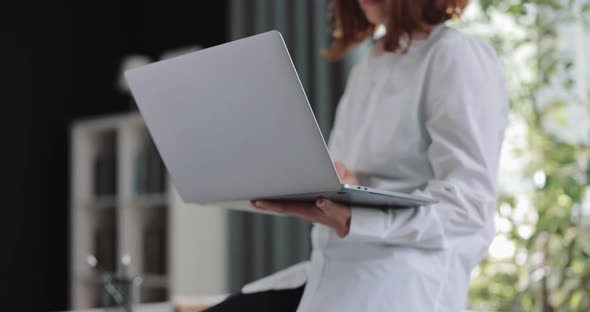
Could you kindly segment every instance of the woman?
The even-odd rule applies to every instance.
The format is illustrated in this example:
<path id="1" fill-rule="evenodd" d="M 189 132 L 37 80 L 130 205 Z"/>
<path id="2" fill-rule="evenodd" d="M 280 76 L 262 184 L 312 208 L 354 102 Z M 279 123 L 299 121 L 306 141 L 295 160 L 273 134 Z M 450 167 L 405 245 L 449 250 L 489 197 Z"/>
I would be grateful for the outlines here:
<path id="1" fill-rule="evenodd" d="M 314 223 L 312 234 L 313 250 L 311 260 L 294 266 L 245 286 L 239 293 L 209 311 L 460 311 L 464 309 L 471 270 L 481 260 L 494 236 L 493 222 L 496 204 L 496 179 L 499 155 L 509 107 L 501 71 L 494 50 L 485 42 L 465 35 L 445 25 L 446 20 L 459 16 L 466 4 L 466 0 L 333 0 L 332 7 L 335 23 L 332 46 L 324 54 L 330 59 L 342 58 L 348 49 L 371 37 L 378 25 L 384 25 L 387 33 L 376 41 L 368 58 L 353 68 L 336 114 L 335 124 L 329 140 L 329 147 L 343 182 L 439 198 L 440 203 L 431 206 L 400 210 L 385 210 L 350 207 L 319 198 L 314 205 L 298 203 L 256 201 L 251 203 L 254 208 L 300 217 Z"/>

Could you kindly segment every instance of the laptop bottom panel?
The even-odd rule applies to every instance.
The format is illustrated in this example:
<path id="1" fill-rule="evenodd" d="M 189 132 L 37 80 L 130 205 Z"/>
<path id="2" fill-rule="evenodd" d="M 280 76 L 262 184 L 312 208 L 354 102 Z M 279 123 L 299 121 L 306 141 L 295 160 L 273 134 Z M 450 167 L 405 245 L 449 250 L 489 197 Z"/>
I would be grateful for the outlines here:
<path id="1" fill-rule="evenodd" d="M 405 209 L 414 207 L 433 204 L 438 201 L 429 198 L 419 197 L 401 193 L 382 191 L 358 186 L 348 185 L 344 185 L 340 190 L 332 192 L 324 192 L 295 195 L 271 197 L 267 198 L 259 198 L 259 200 L 296 201 L 315 202 L 317 198 L 322 197 L 341 203 L 357 207 L 396 209 Z"/>

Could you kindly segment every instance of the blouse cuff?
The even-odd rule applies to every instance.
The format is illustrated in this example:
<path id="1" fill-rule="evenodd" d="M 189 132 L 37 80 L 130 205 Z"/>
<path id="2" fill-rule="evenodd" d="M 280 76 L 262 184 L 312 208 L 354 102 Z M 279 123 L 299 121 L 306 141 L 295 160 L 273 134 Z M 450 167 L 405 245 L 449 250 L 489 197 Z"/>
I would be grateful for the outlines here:
<path id="1" fill-rule="evenodd" d="M 384 211 L 380 209 L 362 208 L 351 206 L 351 216 L 349 233 L 341 240 L 353 242 L 370 242 L 379 241 L 384 238 L 386 221 L 387 217 Z"/>

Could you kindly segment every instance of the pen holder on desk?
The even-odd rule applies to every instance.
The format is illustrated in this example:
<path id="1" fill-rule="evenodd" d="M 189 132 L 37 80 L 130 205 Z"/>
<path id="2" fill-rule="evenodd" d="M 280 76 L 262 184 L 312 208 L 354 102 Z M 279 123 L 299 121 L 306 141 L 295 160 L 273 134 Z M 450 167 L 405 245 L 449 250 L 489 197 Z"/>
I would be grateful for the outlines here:
<path id="1" fill-rule="evenodd" d="M 100 299 L 101 305 L 108 311 L 117 311 L 132 312 L 135 295 L 138 286 L 141 282 L 141 278 L 138 276 L 129 276 L 127 269 L 130 263 L 130 259 L 127 255 L 122 258 L 122 265 L 118 275 L 103 270 L 98 264 L 96 259 L 93 255 L 89 255 L 87 263 L 98 272 L 101 286 Z"/>
<path id="2" fill-rule="evenodd" d="M 136 296 L 136 290 L 140 281 L 140 277 L 113 276 L 107 277 L 103 275 L 101 278 L 102 289 L 101 294 L 101 302 L 106 311 L 120 311 L 131 312 Z"/>

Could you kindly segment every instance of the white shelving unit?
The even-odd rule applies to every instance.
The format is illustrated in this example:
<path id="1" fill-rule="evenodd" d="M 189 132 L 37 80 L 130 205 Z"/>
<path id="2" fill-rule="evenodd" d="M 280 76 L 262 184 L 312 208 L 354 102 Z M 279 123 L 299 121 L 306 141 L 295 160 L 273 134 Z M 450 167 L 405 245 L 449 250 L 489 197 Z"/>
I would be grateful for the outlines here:
<path id="1" fill-rule="evenodd" d="M 97 253 L 97 249 L 112 251 L 112 258 L 118 263 L 123 255 L 129 255 L 131 259 L 129 274 L 141 276 L 143 281 L 134 296 L 135 303 L 163 301 L 179 296 L 221 295 L 227 293 L 227 223 L 226 210 L 218 207 L 187 204 L 182 201 L 171 184 L 167 182 L 161 192 L 138 192 L 138 173 L 137 158 L 149 140 L 149 136 L 142 118 L 137 112 L 77 121 L 71 125 L 71 250 L 71 309 L 77 309 L 97 307 L 100 303 L 98 278 L 86 262 L 87 256 Z M 96 195 L 97 156 L 110 155 L 115 164 L 112 179 L 116 187 L 113 194 Z M 161 247 L 163 254 L 157 270 L 146 271 L 146 264 L 154 258 L 146 259 L 145 250 L 155 246 Z M 108 259 L 98 258 L 99 263 L 108 264 Z M 112 243 L 104 245 L 105 237 Z M 105 138 L 109 138 L 111 142 L 105 145 Z"/>

